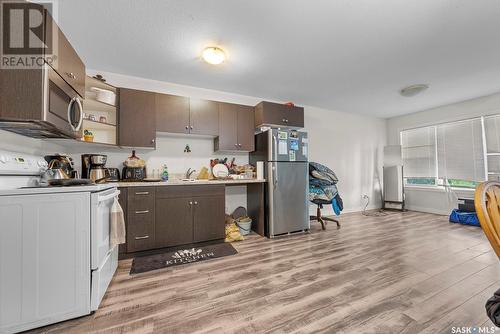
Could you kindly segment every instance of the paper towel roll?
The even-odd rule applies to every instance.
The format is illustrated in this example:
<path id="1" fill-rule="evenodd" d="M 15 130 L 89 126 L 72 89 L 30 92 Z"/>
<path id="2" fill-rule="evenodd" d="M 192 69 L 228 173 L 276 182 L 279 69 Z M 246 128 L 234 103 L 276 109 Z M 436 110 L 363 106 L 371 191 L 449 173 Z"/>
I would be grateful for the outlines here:
<path id="1" fill-rule="evenodd" d="M 258 161 L 256 164 L 256 178 L 260 180 L 264 179 L 264 162 L 262 161 Z"/>

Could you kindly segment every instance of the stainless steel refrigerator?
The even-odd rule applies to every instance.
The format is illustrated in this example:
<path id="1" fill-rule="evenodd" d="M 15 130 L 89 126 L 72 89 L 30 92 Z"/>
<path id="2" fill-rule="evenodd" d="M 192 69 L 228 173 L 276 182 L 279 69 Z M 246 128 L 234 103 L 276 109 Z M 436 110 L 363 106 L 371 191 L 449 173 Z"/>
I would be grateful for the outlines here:
<path id="1" fill-rule="evenodd" d="M 289 129 L 270 129 L 255 136 L 256 147 L 254 152 L 250 153 L 250 163 L 255 164 L 259 161 L 263 161 L 266 180 L 266 194 L 265 198 L 266 214 L 265 235 L 272 238 L 277 235 L 309 230 L 310 226 L 309 218 L 308 185 L 308 142 L 307 133 Z"/>

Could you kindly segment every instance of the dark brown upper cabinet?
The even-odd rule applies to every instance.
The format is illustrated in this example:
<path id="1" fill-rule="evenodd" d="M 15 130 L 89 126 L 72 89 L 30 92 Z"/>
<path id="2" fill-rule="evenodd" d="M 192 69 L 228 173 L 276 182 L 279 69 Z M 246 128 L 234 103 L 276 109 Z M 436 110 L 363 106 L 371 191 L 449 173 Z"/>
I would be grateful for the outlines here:
<path id="1" fill-rule="evenodd" d="M 190 126 L 189 111 L 189 98 L 185 97 L 157 93 L 156 96 L 156 130 L 160 132 L 179 133 L 189 133 Z"/>
<path id="2" fill-rule="evenodd" d="M 190 133 L 193 134 L 206 135 L 210 135 L 217 136 L 219 132 L 219 103 L 214 101 L 203 100 L 197 99 L 190 99 Z"/>
<path id="3" fill-rule="evenodd" d="M 255 106 L 255 126 L 258 127 L 267 125 L 270 126 L 278 126 L 298 128 L 304 128 L 304 107 L 292 106 L 264 101 Z"/>
<path id="4" fill-rule="evenodd" d="M 165 94 L 156 94 L 157 105 L 156 116 L 157 121 L 156 130 L 161 132 L 206 135 L 217 136 L 219 131 L 219 103 L 214 101 L 203 100 Z"/>
<path id="5" fill-rule="evenodd" d="M 221 103 L 219 111 L 219 136 L 214 139 L 214 151 L 243 151 L 250 152 L 254 150 L 254 108 L 249 106 L 225 103 Z"/>
<path id="6" fill-rule="evenodd" d="M 118 140 L 120 146 L 136 147 L 155 148 L 156 140 L 156 93 L 124 88 L 119 88 L 119 133 Z"/>
<path id="7" fill-rule="evenodd" d="M 81 97 L 85 97 L 85 83 L 86 73 L 84 64 L 62 31 L 57 25 L 48 12 L 46 10 L 44 27 L 45 31 L 45 38 L 47 43 L 53 46 L 53 54 L 55 57 L 55 61 L 51 62 L 50 65 Z"/>
<path id="8" fill-rule="evenodd" d="M 255 133 L 254 116 L 255 112 L 253 107 L 249 106 L 239 105 L 238 108 L 238 117 L 237 122 L 238 138 L 238 142 L 239 150 L 251 152 L 255 150 Z"/>

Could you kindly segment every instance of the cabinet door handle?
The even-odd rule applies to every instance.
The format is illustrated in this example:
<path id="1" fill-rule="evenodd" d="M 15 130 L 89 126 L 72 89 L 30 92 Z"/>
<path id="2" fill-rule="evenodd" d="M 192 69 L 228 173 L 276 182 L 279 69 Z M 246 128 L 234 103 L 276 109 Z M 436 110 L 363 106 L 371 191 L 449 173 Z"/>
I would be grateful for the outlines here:
<path id="1" fill-rule="evenodd" d="M 153 139 L 152 138 L 151 143 L 155 143 L 155 139 Z"/>
<path id="2" fill-rule="evenodd" d="M 286 122 L 286 119 L 283 118 L 282 121 L 285 122 Z"/>
<path id="3" fill-rule="evenodd" d="M 193 205 L 193 202 L 191 201 L 190 200 L 189 205 Z"/>
<path id="4" fill-rule="evenodd" d="M 145 191 L 146 192 L 136 192 L 135 195 L 149 195 L 149 192 Z"/>
<path id="5" fill-rule="evenodd" d="M 193 128 L 193 126 L 190 126 L 191 131 Z"/>
<path id="6" fill-rule="evenodd" d="M 149 235 L 145 235 L 143 236 L 135 237 L 135 241 L 136 240 L 148 239 L 149 237 Z"/>
<path id="7" fill-rule="evenodd" d="M 71 79 L 76 79 L 76 75 L 75 77 L 74 73 L 71 72 L 71 73 L 66 72 L 67 77 L 69 77 Z"/>
<path id="8" fill-rule="evenodd" d="M 188 130 L 189 128 L 189 126 L 185 126 L 185 129 Z"/>
<path id="9" fill-rule="evenodd" d="M 238 144 L 236 142 L 235 146 L 238 147 Z"/>
<path id="10" fill-rule="evenodd" d="M 136 214 L 144 214 L 149 213 L 149 210 L 138 210 L 140 211 L 135 211 Z"/>
<path id="11" fill-rule="evenodd" d="M 198 205 L 198 202 L 196 201 L 195 200 L 194 205 Z"/>

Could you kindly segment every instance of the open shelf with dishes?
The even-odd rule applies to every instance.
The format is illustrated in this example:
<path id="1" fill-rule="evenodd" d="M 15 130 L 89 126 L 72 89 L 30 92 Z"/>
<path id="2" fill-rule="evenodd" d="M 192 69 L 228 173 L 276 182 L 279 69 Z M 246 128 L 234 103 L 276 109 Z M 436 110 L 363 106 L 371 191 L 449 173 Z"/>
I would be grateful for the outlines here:
<path id="1" fill-rule="evenodd" d="M 86 76 L 85 99 L 83 104 L 84 116 L 82 127 L 84 134 L 82 141 L 113 145 L 117 145 L 117 88 L 95 77 Z"/>

